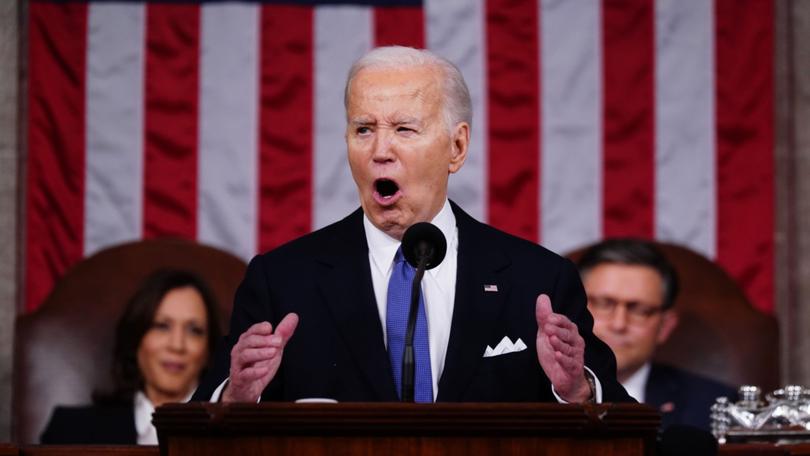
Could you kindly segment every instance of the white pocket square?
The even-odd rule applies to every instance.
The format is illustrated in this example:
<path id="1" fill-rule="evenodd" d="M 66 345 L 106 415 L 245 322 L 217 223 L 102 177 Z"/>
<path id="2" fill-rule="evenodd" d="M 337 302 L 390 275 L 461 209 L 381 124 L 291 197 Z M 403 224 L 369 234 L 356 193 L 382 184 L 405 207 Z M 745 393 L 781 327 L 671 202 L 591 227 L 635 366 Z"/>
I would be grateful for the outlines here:
<path id="1" fill-rule="evenodd" d="M 485 350 L 483 357 L 491 357 L 498 356 L 510 353 L 519 352 L 525 350 L 527 347 L 523 341 L 519 338 L 513 343 L 506 335 L 497 345 L 494 349 L 488 345 Z"/>

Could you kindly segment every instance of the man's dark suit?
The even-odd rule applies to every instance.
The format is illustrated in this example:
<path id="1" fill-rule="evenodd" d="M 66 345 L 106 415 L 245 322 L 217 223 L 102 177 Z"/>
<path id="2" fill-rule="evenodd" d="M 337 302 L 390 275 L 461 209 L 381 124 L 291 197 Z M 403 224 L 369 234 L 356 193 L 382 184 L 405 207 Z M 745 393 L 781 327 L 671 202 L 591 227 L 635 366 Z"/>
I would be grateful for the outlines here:
<path id="1" fill-rule="evenodd" d="M 689 425 L 710 431 L 710 408 L 714 403 L 717 397 L 724 396 L 735 402 L 738 395 L 733 388 L 708 378 L 693 374 L 684 370 L 661 364 L 652 363 L 650 372 L 645 389 L 645 402 L 662 412 L 662 430 L 671 425 Z"/>
<path id="2" fill-rule="evenodd" d="M 370 274 L 369 255 L 363 224 L 363 212 L 359 209 L 344 219 L 253 259 L 236 294 L 230 332 L 211 370 L 192 400 L 207 400 L 215 389 L 228 375 L 230 351 L 241 333 L 255 323 L 267 320 L 275 325 L 289 312 L 297 312 L 301 321 L 285 349 L 280 370 L 262 395 L 262 400 L 293 400 L 310 397 L 323 397 L 346 401 L 397 401 L 397 397 Z M 555 401 L 549 382 L 537 361 L 535 303 L 539 293 L 549 294 L 555 312 L 562 313 L 577 324 L 586 344 L 585 364 L 594 371 L 602 384 L 605 401 L 633 401 L 615 379 L 615 358 L 607 346 L 592 335 L 592 321 L 578 274 L 573 264 L 539 246 L 479 223 L 452 203 L 458 229 L 458 266 L 454 311 L 444 367 L 438 386 L 438 401 Z M 495 347 L 505 335 L 515 342 L 520 337 L 528 348 L 524 351 L 483 359 L 486 346 Z M 497 291 L 485 291 L 485 285 L 497 285 Z"/>

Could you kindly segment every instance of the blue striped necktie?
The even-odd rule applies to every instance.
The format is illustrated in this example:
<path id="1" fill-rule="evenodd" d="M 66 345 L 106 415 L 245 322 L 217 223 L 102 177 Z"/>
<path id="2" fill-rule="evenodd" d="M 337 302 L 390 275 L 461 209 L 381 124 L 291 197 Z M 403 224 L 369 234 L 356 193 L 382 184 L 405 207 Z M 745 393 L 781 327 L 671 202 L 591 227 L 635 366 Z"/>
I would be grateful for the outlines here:
<path id="1" fill-rule="evenodd" d="M 386 326 L 389 358 L 391 363 L 398 396 L 402 398 L 402 362 L 405 336 L 409 310 L 412 283 L 416 270 L 405 260 L 400 247 L 397 251 L 394 261 L 394 266 L 388 286 Z M 414 340 L 415 375 L 414 398 L 415 402 L 428 403 L 433 402 L 432 379 L 429 348 L 428 330 L 423 296 L 420 288 L 420 292 Z"/>

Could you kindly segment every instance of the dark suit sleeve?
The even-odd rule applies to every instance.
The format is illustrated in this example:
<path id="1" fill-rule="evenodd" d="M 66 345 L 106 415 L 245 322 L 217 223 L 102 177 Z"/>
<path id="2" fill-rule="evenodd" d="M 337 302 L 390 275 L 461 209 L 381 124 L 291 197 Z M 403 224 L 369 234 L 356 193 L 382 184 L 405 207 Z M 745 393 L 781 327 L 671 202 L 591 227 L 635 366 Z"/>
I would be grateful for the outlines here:
<path id="1" fill-rule="evenodd" d="M 603 402 L 635 402 L 616 379 L 616 363 L 614 355 L 608 346 L 593 334 L 593 319 L 587 308 L 587 299 L 577 269 L 569 260 L 564 259 L 552 302 L 555 311 L 563 314 L 576 324 L 586 346 L 584 361 L 586 366 L 595 373 L 602 387 Z"/>
<path id="2" fill-rule="evenodd" d="M 247 269 L 244 279 L 236 291 L 230 325 L 229 333 L 218 346 L 214 358 L 214 364 L 209 369 L 192 397 L 191 401 L 208 401 L 217 387 L 229 376 L 230 366 L 230 354 L 233 347 L 239 339 L 240 335 L 256 323 L 268 321 L 275 326 L 279 322 L 271 310 L 270 290 L 265 265 L 265 256 L 257 256 L 252 259 Z"/>

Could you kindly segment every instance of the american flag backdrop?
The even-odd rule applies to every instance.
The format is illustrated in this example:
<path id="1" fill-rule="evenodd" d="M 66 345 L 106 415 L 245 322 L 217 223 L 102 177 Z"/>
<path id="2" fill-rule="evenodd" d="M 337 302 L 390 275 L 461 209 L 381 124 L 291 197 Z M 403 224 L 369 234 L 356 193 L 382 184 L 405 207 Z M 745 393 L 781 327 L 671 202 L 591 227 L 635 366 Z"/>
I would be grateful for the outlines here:
<path id="1" fill-rule="evenodd" d="M 480 220 L 563 253 L 607 236 L 634 235 L 683 244 L 716 260 L 735 278 L 758 308 L 769 313 L 773 310 L 774 190 L 773 164 L 774 0 L 457 0 L 325 2 L 55 2 L 30 0 L 28 17 L 27 156 L 24 244 L 25 309 L 34 310 L 69 266 L 105 247 L 132 240 L 168 236 L 189 238 L 230 251 L 245 259 L 343 217 L 359 205 L 345 156 L 343 86 L 351 62 L 376 45 L 399 44 L 429 48 L 460 66 L 471 91 L 474 108 L 471 152 L 462 172 L 451 177 L 451 198 Z"/>

